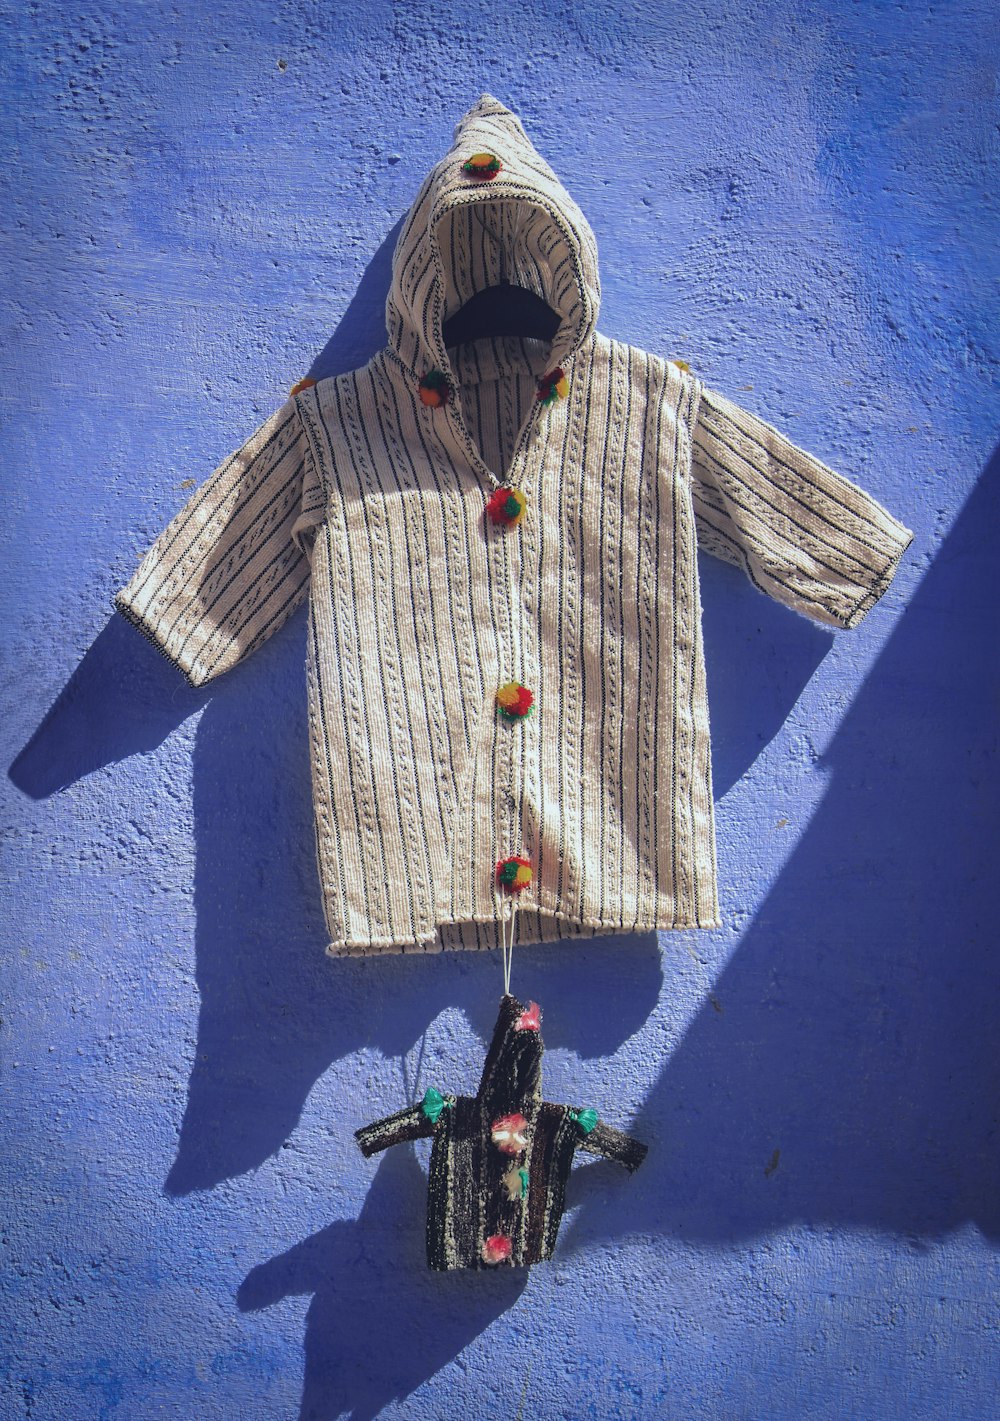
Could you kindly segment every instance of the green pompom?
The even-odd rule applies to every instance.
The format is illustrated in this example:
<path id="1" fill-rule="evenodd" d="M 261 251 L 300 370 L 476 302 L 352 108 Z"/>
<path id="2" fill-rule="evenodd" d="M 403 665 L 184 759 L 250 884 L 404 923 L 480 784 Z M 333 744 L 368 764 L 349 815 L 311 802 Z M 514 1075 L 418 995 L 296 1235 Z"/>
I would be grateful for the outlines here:
<path id="1" fill-rule="evenodd" d="M 591 1108 L 581 1110 L 573 1110 L 569 1111 L 570 1118 L 579 1125 L 584 1134 L 590 1134 L 599 1122 L 598 1112 Z"/>
<path id="2" fill-rule="evenodd" d="M 433 1087 L 428 1087 L 421 1105 L 422 1111 L 432 1124 L 436 1124 L 443 1110 L 448 1104 L 444 1097 Z"/>

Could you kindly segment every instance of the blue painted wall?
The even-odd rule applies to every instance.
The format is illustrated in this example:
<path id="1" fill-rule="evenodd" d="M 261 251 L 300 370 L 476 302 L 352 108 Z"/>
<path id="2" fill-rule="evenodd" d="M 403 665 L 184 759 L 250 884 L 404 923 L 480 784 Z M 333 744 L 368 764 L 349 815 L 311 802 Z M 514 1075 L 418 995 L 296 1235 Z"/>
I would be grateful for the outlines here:
<path id="1" fill-rule="evenodd" d="M 4 736 L 2 1289 L 0 1416 L 34 1421 L 472 1416 L 548 1417 L 975 1420 L 994 1414 L 1000 1182 L 997 1159 L 997 409 L 995 86 L 998 43 L 987 0 L 899 6 L 868 0 L 578 4 L 240 3 L 4 7 L 0 19 L 6 195 L 3 202 Z M 112 596 L 190 489 L 277 407 L 297 378 L 356 366 L 379 346 L 394 228 L 459 117 L 485 88 L 515 108 L 594 224 L 603 260 L 603 331 L 678 358 L 879 496 L 917 535 L 891 592 L 857 632 L 833 636 L 760 597 L 732 568 L 703 566 L 726 929 L 520 951 L 513 986 L 545 1005 L 548 1094 L 585 1098 L 650 1142 L 648 1162 L 632 1180 L 599 1162 L 576 1169 L 558 1260 L 529 1278 L 429 1275 L 422 1263 L 423 1147 L 364 1162 L 351 1132 L 437 1082 L 473 1084 L 502 984 L 498 963 L 477 957 L 328 961 L 313 863 L 305 721 L 304 614 L 224 681 L 196 693 L 109 609 Z"/>

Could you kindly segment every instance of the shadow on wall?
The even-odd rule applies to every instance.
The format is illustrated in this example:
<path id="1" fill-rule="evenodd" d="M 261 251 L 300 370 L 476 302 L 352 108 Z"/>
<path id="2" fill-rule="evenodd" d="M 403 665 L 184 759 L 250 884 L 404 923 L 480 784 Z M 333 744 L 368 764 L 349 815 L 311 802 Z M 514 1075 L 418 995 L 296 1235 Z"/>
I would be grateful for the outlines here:
<path id="1" fill-rule="evenodd" d="M 411 1146 L 382 1157 L 358 1221 L 335 1223 L 252 1271 L 238 1290 L 238 1305 L 243 1312 L 262 1310 L 291 1295 L 314 1294 L 306 1319 L 304 1384 L 300 1416 L 315 1421 L 332 1421 L 348 1412 L 354 1421 L 369 1421 L 394 1399 L 403 1399 L 448 1363 L 519 1299 L 527 1284 L 529 1271 L 521 1269 L 498 1273 L 433 1273 L 426 1267 L 423 1228 L 406 1226 L 413 1217 L 413 1202 L 426 1194 L 426 1180 Z M 396 1278 L 405 1280 L 405 1286 L 392 1286 Z"/>
<path id="2" fill-rule="evenodd" d="M 710 1242 L 740 1240 L 797 1223 L 879 1229 L 919 1241 L 971 1223 L 1000 1242 L 1000 1141 L 997 1134 L 997 1034 L 1000 1011 L 1000 964 L 996 944 L 996 848 L 1000 840 L 1000 796 L 997 792 L 998 572 L 990 531 L 1000 525 L 1000 455 L 997 451 L 838 731 L 829 756 L 832 777 L 827 794 L 762 910 L 713 988 L 720 1010 L 706 1004 L 670 1059 L 635 1123 L 635 1134 L 662 1145 L 630 1183 L 629 1229 Z M 595 1211 L 584 1211 L 565 1232 L 563 1248 L 581 1247 L 605 1233 Z M 578 1202 L 600 1185 L 604 1173 L 592 1165 L 576 1174 Z"/>
<path id="3" fill-rule="evenodd" d="M 262 649 L 281 664 L 266 677 L 241 667 L 222 682 L 200 720 L 194 758 L 194 811 L 196 827 L 197 979 L 201 1001 L 197 1048 L 178 1155 L 167 1184 L 171 1193 L 187 1193 L 256 1167 L 276 1152 L 294 1129 L 311 1088 L 332 1062 L 362 1047 L 377 1047 L 387 1058 L 404 1056 L 446 1006 L 460 1007 L 485 1043 L 491 1034 L 500 987 L 499 966 L 470 953 L 393 955 L 335 961 L 324 958 L 325 937 L 315 865 L 307 745 L 304 626 L 300 616 L 291 635 Z M 547 1048 L 568 1048 L 584 1058 L 606 1057 L 644 1024 L 658 999 L 663 967 L 655 933 L 526 947 L 519 954 L 519 978 L 542 1005 L 559 1003 L 559 1015 L 546 1014 Z M 718 679 L 732 687 L 731 714 L 721 714 L 720 746 L 732 773 L 741 772 L 775 733 L 830 638 L 787 610 L 742 587 L 725 622 L 705 631 L 719 643 Z M 784 647 L 783 673 L 752 702 L 749 692 L 766 678 L 749 674 L 761 644 Z M 480 1064 L 465 1086 L 475 1089 Z M 272 732 L 275 722 L 285 728 L 279 741 Z"/>
<path id="4" fill-rule="evenodd" d="M 202 708 L 218 689 L 214 684 L 196 691 L 187 686 L 176 670 L 116 614 L 100 633 L 34 735 L 9 768 L 9 778 L 22 792 L 34 799 L 46 798 L 100 768 L 157 748 L 182 722 Z M 373 256 L 337 329 L 311 367 L 308 375 L 315 380 L 347 371 L 365 363 L 386 344 L 385 303 L 391 277 L 392 256 L 402 223 L 401 218 Z M 212 471 L 206 468 L 196 479 L 200 484 Z M 298 613 L 297 624 L 301 629 L 304 614 Z"/>
<path id="5" fill-rule="evenodd" d="M 313 850 L 306 724 L 304 610 L 276 638 L 218 683 L 193 691 L 164 659 L 116 615 L 101 632 L 38 730 L 10 768 L 11 780 L 30 797 L 44 798 L 100 767 L 158 747 L 187 717 L 201 711 L 195 754 L 197 977 L 201 1000 L 198 1043 L 178 1156 L 167 1180 L 168 1192 L 183 1194 L 251 1169 L 275 1153 L 295 1127 L 308 1092 L 332 1061 L 364 1045 L 393 1057 L 407 1052 L 445 1005 L 461 1006 L 484 1039 L 488 1039 L 497 1002 L 483 993 L 484 965 L 461 953 L 439 963 L 395 957 L 330 963 L 321 952 L 325 942 Z M 722 793 L 770 740 L 829 645 L 830 635 L 755 593 L 729 568 L 706 559 L 702 572 L 706 639 L 713 700 L 714 772 Z M 560 1002 L 562 1024 L 573 1023 L 574 1038 L 559 1039 L 560 1023 L 550 1018 L 545 1029 L 550 1048 L 566 1045 L 585 1057 L 606 1056 L 643 1024 L 657 998 L 662 969 L 655 934 L 631 939 L 591 940 L 524 952 L 535 996 Z M 313 379 L 359 366 L 385 344 L 384 306 L 401 218 L 372 259 L 343 320 L 309 371 Z"/>

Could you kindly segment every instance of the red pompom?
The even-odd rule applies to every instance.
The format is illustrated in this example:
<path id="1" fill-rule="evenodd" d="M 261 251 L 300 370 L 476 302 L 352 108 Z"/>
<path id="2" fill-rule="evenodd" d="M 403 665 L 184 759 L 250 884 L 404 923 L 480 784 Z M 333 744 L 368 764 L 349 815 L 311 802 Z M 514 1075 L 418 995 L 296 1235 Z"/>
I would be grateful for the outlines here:
<path id="1" fill-rule="evenodd" d="M 533 694 L 530 689 L 516 682 L 509 682 L 500 688 L 495 697 L 500 711 L 504 716 L 511 720 L 522 719 L 529 714 L 533 706 Z"/>
<path id="2" fill-rule="evenodd" d="M 512 1113 L 498 1118 L 492 1122 L 491 1129 L 492 1142 L 503 1154 L 516 1155 L 523 1153 L 527 1146 L 528 1120 L 520 1113 Z"/>
<path id="3" fill-rule="evenodd" d="M 531 1030 L 536 1032 L 540 1030 L 540 1008 L 538 1003 L 532 1001 L 518 1019 L 515 1026 L 515 1030 Z"/>
<path id="4" fill-rule="evenodd" d="M 418 394 L 423 404 L 433 408 L 443 406 L 449 399 L 451 392 L 451 387 L 445 375 L 440 370 L 432 369 L 424 374 L 418 382 Z"/>
<path id="5" fill-rule="evenodd" d="M 462 170 L 465 175 L 481 181 L 492 181 L 502 169 L 501 161 L 494 154 L 486 152 L 480 152 L 474 154 L 462 164 Z"/>
<path id="6" fill-rule="evenodd" d="M 496 872 L 498 886 L 505 888 L 509 891 L 516 893 L 522 891 L 531 883 L 533 872 L 529 861 L 520 857 L 512 856 L 498 862 Z"/>
<path id="7" fill-rule="evenodd" d="M 485 1263 L 495 1265 L 509 1260 L 512 1253 L 512 1241 L 507 1235 L 497 1234 L 486 1239 L 482 1247 L 482 1257 Z"/>
<path id="8" fill-rule="evenodd" d="M 519 490 L 508 487 L 499 487 L 493 491 L 487 503 L 487 513 L 493 521 L 505 525 L 512 525 L 520 519 L 526 506 L 525 496 Z"/>
<path id="9" fill-rule="evenodd" d="M 548 405 L 559 399 L 564 398 L 568 393 L 568 381 L 563 370 L 557 367 L 543 376 L 538 382 L 536 397 L 542 404 Z"/>

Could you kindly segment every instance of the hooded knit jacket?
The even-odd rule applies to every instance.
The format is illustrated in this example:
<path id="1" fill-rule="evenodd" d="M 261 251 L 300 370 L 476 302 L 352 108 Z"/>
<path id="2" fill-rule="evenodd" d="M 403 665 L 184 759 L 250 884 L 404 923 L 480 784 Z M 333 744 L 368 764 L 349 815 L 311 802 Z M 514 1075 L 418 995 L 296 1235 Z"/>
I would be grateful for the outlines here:
<path id="1" fill-rule="evenodd" d="M 425 178 L 399 235 L 386 307 L 388 344 L 360 370 L 305 384 L 205 481 L 157 539 L 115 604 L 199 687 L 250 656 L 308 596 L 308 699 L 318 867 L 331 955 L 499 946 L 503 912 L 515 908 L 518 941 L 719 925 L 708 723 L 696 546 L 737 565 L 770 597 L 830 627 L 853 628 L 884 592 L 912 535 L 873 498 L 678 365 L 596 331 L 600 291 L 595 238 L 582 213 L 506 106 L 484 94 L 456 126 L 453 147 Z M 506 281 L 538 294 L 559 316 L 553 340 L 494 336 L 445 349 L 441 327 L 477 290 Z"/>
<path id="2" fill-rule="evenodd" d="M 567 1180 L 577 1149 L 617 1162 L 633 1173 L 646 1157 L 647 1146 L 603 1122 L 592 1108 L 573 1108 L 541 1099 L 542 1043 L 537 1002 L 525 1005 L 507 993 L 503 998 L 476 1096 L 443 1094 L 431 1086 L 420 1104 L 356 1130 L 358 1145 L 367 1157 L 398 1143 L 433 1137 L 429 1172 L 426 1235 L 428 1265 L 437 1270 L 530 1265 L 552 1257 L 565 1205 Z"/>

